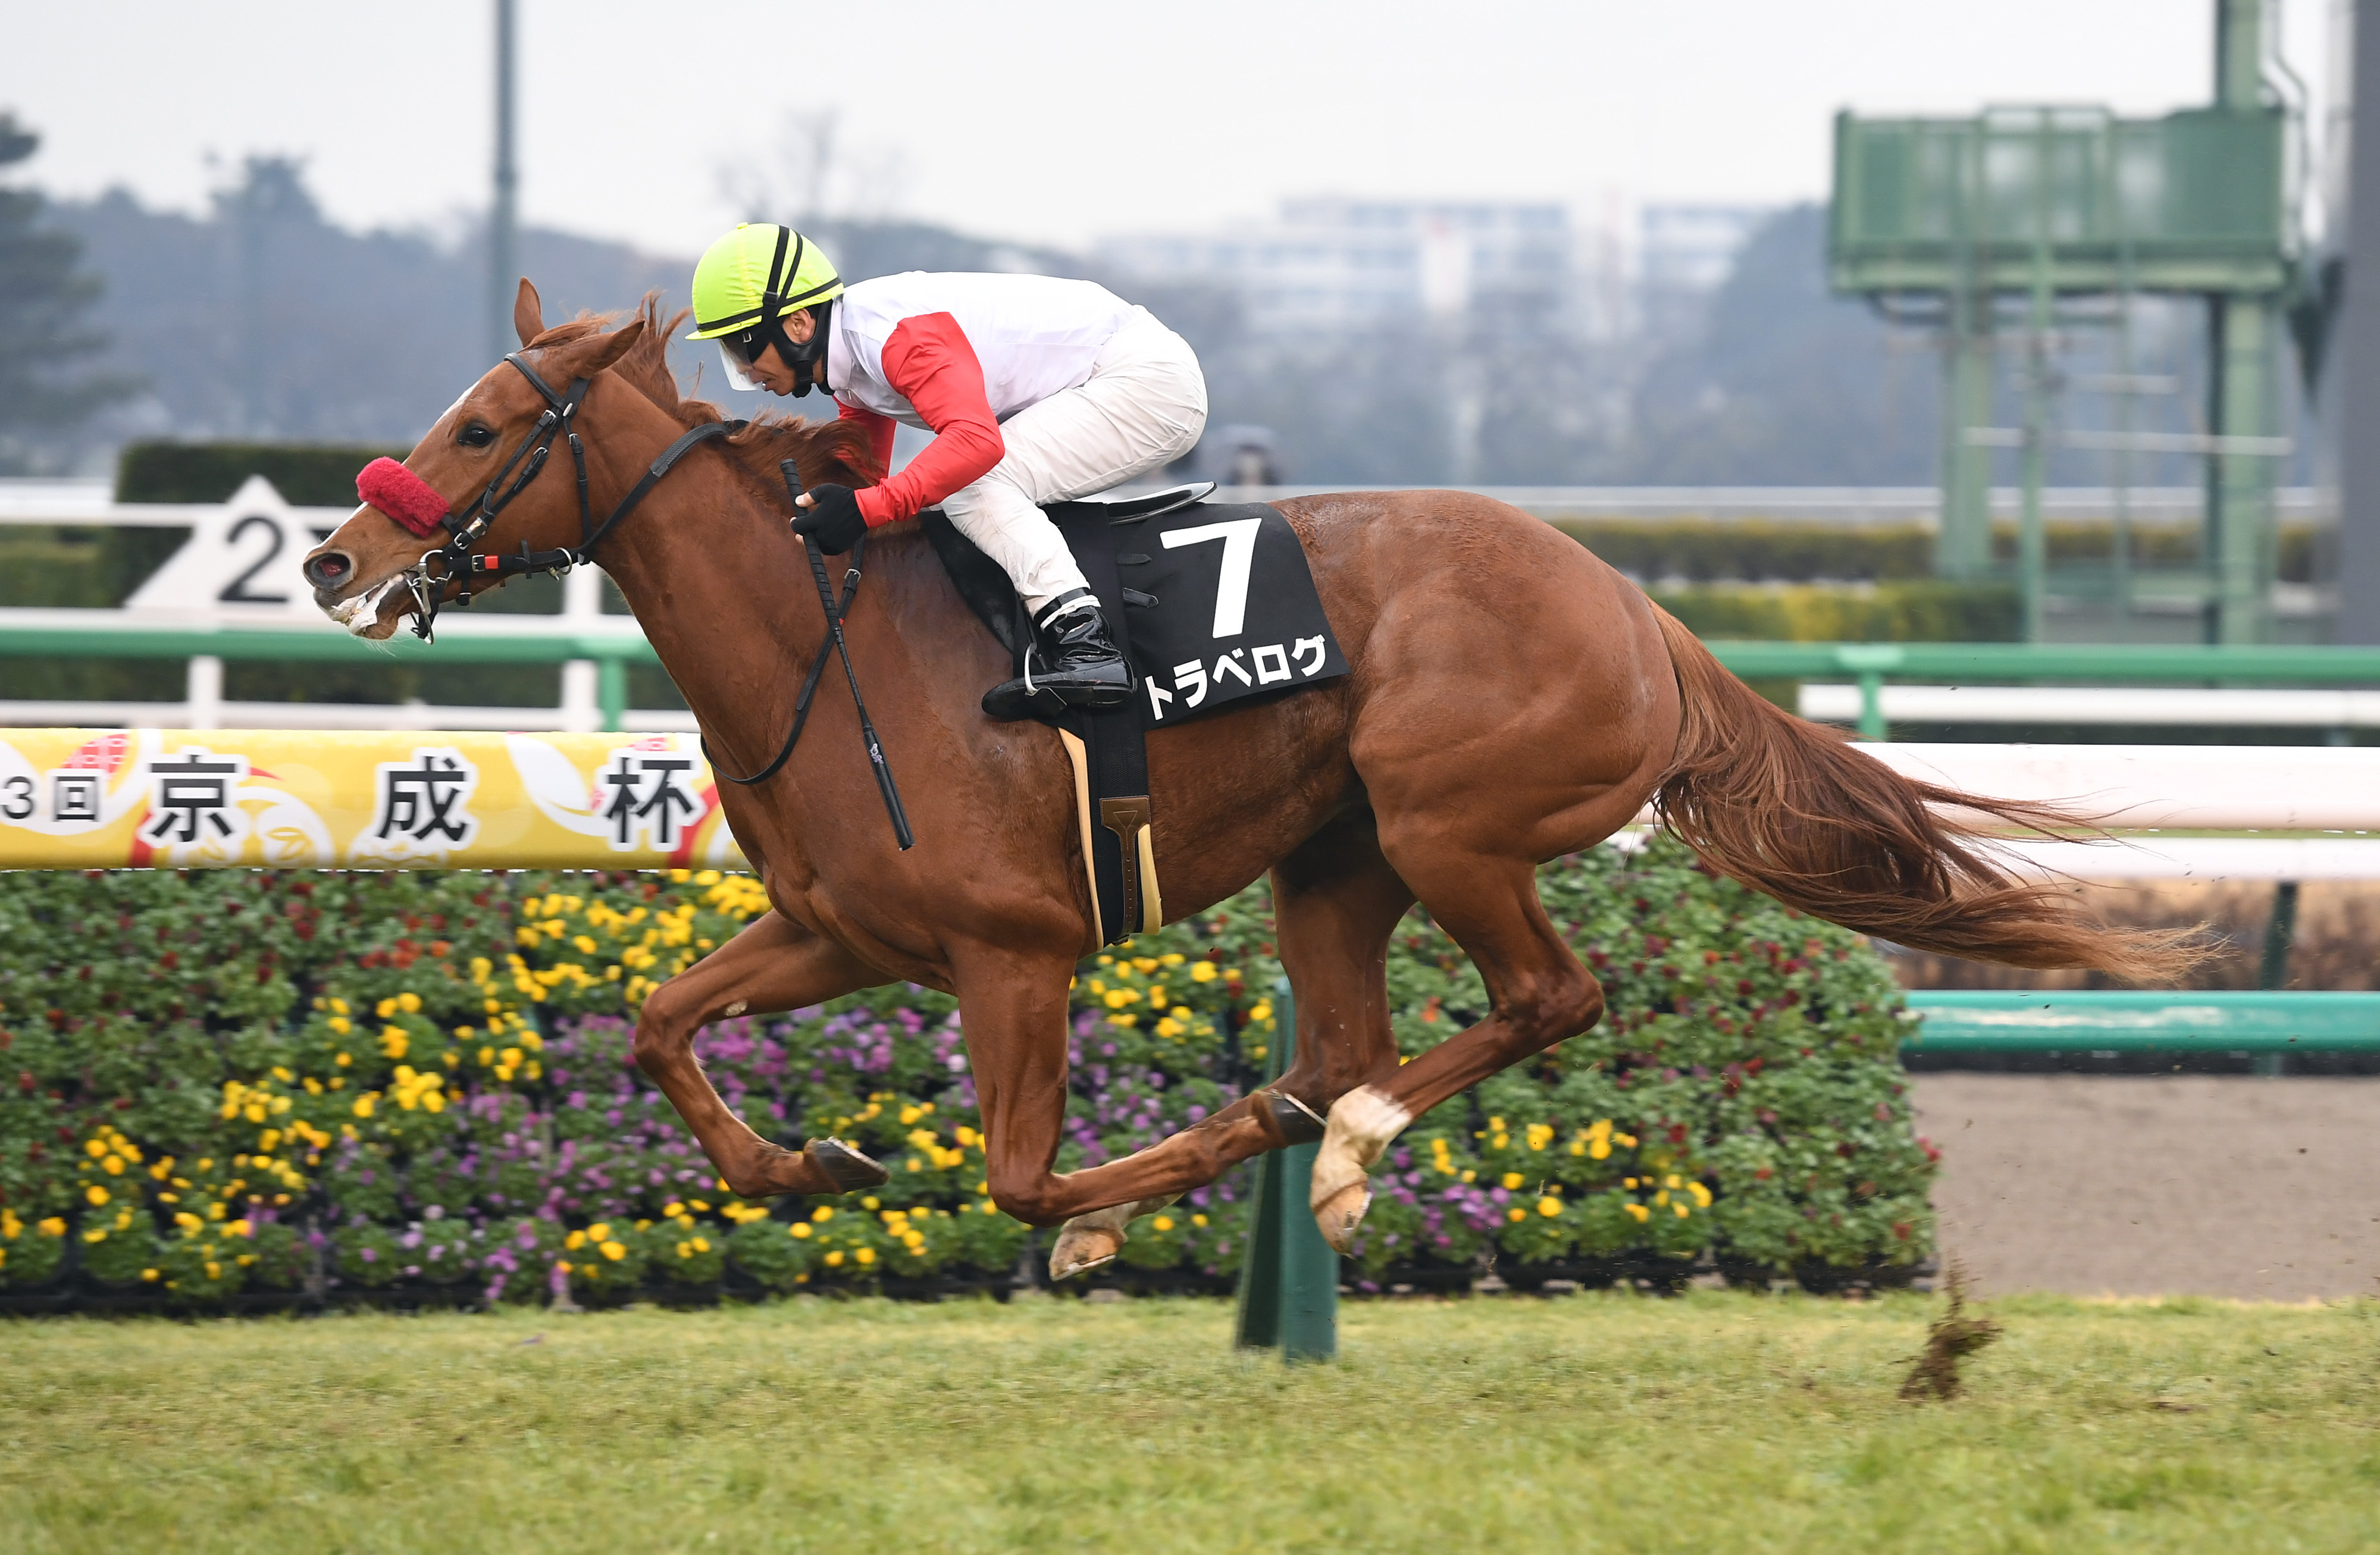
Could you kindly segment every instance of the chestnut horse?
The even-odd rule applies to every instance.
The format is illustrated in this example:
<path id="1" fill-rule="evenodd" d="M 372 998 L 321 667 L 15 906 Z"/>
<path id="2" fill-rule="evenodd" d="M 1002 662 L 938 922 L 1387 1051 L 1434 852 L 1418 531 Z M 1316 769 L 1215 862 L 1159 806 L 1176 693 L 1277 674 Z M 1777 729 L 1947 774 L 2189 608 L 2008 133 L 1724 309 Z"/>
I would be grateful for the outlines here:
<path id="1" fill-rule="evenodd" d="M 808 735 L 765 784 L 721 789 L 724 815 L 773 909 L 645 1001 L 634 1051 L 739 1195 L 838 1194 L 880 1180 L 880 1168 L 832 1140 L 781 1149 L 727 1110 L 691 1052 L 697 1029 L 716 1018 L 806 1007 L 901 978 L 955 994 L 981 1110 L 992 1198 L 1034 1225 L 1069 1222 L 1051 1257 L 1062 1277 L 1112 1257 L 1129 1221 L 1256 1154 L 1321 1134 L 1311 1207 L 1343 1252 L 1368 1203 L 1367 1168 L 1409 1121 L 1489 1075 L 1597 1024 L 1605 998 L 1538 903 L 1536 867 L 1609 838 L 1647 805 L 1711 867 L 1812 915 L 1914 947 L 2032 966 L 2091 966 L 2134 977 L 2165 965 L 2164 944 L 2082 923 L 2056 891 L 2010 879 L 1976 849 L 1977 825 L 2064 826 L 2063 812 L 1920 784 L 1755 696 L 1635 587 L 1566 536 L 1508 504 L 1457 492 L 1406 492 L 1284 500 L 1351 674 L 1338 681 L 1149 734 L 1147 759 L 1166 913 L 1192 916 L 1271 871 L 1281 956 L 1296 995 L 1295 1065 L 1280 1082 L 1130 1157 L 1065 1174 L 1052 1171 L 1067 1095 L 1069 980 L 1097 946 L 1068 760 L 1051 729 L 987 720 L 978 698 L 1010 668 L 914 525 L 877 536 L 846 630 L 877 725 L 904 778 L 917 845 L 902 853 L 883 822 L 847 700 L 820 698 Z M 791 457 L 806 484 L 873 479 L 862 439 L 847 424 L 767 420 L 690 452 L 599 551 L 725 770 L 754 773 L 778 750 L 825 621 L 776 469 Z M 547 329 L 526 281 L 515 316 L 526 362 L 550 385 L 589 381 L 578 416 L 595 514 L 605 514 L 680 434 L 719 413 L 677 393 L 655 303 L 612 334 L 595 318 Z M 1390 930 L 1418 900 L 1474 959 L 1493 1004 L 1486 1018 L 1400 1067 L 1383 978 Z M 445 411 L 405 463 L 463 515 L 547 408 L 526 374 L 500 363 Z M 417 605 L 398 581 L 425 542 L 366 504 L 305 560 L 319 605 L 365 638 L 385 638 Z M 575 545 L 580 507 L 571 473 L 540 471 L 483 537 L 490 553 Z"/>

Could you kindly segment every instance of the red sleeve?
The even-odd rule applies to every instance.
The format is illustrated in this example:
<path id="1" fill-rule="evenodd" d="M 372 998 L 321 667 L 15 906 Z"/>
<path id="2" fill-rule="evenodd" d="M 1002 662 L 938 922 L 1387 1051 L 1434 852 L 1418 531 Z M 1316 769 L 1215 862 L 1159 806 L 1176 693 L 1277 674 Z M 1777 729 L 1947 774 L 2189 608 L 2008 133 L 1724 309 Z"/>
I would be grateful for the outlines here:
<path id="1" fill-rule="evenodd" d="M 881 358 L 887 384 L 909 401 L 937 437 L 898 475 L 857 494 L 861 514 L 870 527 L 905 519 L 982 478 L 1004 457 L 1004 442 L 989 403 L 980 365 L 966 337 L 949 313 L 931 313 L 905 319 L 886 340 Z"/>
<path id="2" fill-rule="evenodd" d="M 880 472 L 890 472 L 896 424 L 889 418 L 865 408 L 845 404 L 838 400 L 838 419 L 860 422 L 868 439 L 871 453 Z"/>

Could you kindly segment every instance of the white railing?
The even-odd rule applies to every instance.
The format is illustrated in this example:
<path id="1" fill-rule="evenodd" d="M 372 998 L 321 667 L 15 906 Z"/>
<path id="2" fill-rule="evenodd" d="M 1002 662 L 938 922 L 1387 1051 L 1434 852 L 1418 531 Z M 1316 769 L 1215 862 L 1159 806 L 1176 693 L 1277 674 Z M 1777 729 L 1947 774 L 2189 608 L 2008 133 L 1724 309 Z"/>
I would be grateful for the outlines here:
<path id="1" fill-rule="evenodd" d="M 1877 694 L 1881 714 L 1888 723 L 1950 724 L 2270 727 L 2343 730 L 2380 726 L 2380 691 L 2350 689 L 2107 687 L 1914 685 L 1886 683 Z M 1819 722 L 1856 724 L 1863 714 L 1862 687 L 1852 684 L 1803 682 L 1798 690 L 1799 715 Z"/>

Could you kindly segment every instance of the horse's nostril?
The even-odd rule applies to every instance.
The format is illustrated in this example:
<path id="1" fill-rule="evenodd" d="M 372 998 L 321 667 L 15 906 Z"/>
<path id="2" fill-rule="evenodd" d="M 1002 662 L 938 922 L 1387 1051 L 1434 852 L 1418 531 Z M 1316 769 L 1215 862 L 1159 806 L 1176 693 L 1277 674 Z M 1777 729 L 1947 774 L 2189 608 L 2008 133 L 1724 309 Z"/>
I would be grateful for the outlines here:
<path id="1" fill-rule="evenodd" d="M 308 560 L 303 570 L 308 580 L 319 588 L 328 589 L 339 586 L 352 572 L 352 565 L 348 558 L 338 553 L 322 553 Z"/>

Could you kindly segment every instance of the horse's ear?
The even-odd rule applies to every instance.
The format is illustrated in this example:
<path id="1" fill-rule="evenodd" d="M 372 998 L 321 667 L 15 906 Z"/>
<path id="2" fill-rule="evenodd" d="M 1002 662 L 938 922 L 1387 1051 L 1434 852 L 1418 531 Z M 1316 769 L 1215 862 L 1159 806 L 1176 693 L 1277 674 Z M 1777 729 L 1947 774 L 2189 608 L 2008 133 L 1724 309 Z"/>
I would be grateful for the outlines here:
<path id="1" fill-rule="evenodd" d="M 541 303 L 536 288 L 526 276 L 520 282 L 516 301 L 513 322 L 522 346 L 527 347 L 544 329 L 541 315 Z"/>
<path id="2" fill-rule="evenodd" d="M 589 344 L 591 347 L 588 356 L 573 365 L 573 376 L 590 378 L 611 366 L 628 351 L 645 334 L 646 323 L 640 316 L 616 331 L 593 337 Z"/>

